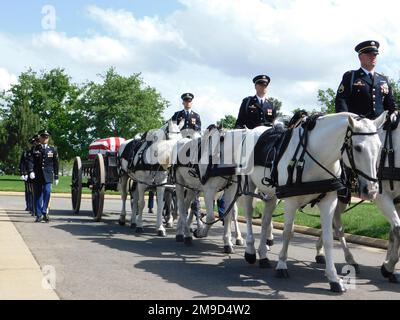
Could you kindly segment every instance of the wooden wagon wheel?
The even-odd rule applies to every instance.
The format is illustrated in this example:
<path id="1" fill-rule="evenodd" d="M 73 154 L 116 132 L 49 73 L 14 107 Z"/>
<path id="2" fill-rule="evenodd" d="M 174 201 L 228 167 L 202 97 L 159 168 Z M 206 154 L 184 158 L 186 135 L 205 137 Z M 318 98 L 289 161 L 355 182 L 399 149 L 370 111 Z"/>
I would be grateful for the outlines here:
<path id="1" fill-rule="evenodd" d="M 82 192 L 82 164 L 81 159 L 78 155 L 74 161 L 72 174 L 71 185 L 71 190 L 72 206 L 74 213 L 74 214 L 78 214 L 80 209 Z"/>
<path id="2" fill-rule="evenodd" d="M 105 170 L 104 159 L 102 154 L 97 154 L 92 171 L 92 207 L 93 211 L 94 219 L 97 222 L 101 221 L 103 210 L 104 201 L 105 185 Z"/>

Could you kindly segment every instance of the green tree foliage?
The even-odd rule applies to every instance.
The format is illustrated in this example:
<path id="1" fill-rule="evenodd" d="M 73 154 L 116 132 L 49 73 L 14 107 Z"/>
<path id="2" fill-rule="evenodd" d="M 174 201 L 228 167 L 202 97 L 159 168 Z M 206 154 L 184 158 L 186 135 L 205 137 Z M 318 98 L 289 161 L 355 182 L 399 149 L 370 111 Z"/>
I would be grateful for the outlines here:
<path id="1" fill-rule="evenodd" d="M 51 142 L 57 147 L 62 160 L 69 160 L 78 155 L 86 158 L 89 144 L 96 139 L 114 136 L 130 138 L 139 132 L 143 132 L 161 126 L 163 122 L 161 115 L 168 104 L 155 89 L 144 85 L 139 73 L 126 77 L 117 74 L 114 68 L 110 68 L 102 78 L 102 83 L 91 82 L 80 85 L 72 83 L 70 78 L 63 69 L 54 69 L 38 73 L 30 69 L 20 75 L 17 84 L 13 85 L 9 91 L 0 93 L 0 169 L 9 173 L 16 172 L 22 151 L 26 148 L 30 137 L 42 128 L 47 128 L 52 133 Z"/>
<path id="2" fill-rule="evenodd" d="M 229 129 L 234 129 L 236 122 L 237 119 L 234 116 L 230 115 L 226 115 L 225 117 L 217 122 L 217 126 L 221 126 L 222 128 Z"/>
<path id="3" fill-rule="evenodd" d="M 335 113 L 335 103 L 336 93 L 333 89 L 329 88 L 326 90 L 318 90 L 318 101 L 321 106 L 321 112 L 326 113 Z"/>

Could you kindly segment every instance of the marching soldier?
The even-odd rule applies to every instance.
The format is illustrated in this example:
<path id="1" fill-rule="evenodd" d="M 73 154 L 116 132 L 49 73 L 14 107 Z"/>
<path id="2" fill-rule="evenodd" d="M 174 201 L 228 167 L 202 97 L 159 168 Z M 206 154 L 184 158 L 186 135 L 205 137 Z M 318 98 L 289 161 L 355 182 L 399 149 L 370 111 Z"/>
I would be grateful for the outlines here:
<path id="1" fill-rule="evenodd" d="M 58 186 L 58 169 L 59 171 L 58 154 L 57 149 L 48 145 L 50 133 L 46 130 L 39 131 L 39 141 L 40 143 L 33 148 L 32 153 L 29 159 L 29 176 L 34 182 L 34 193 L 36 212 L 36 218 L 35 222 L 41 222 L 42 216 L 45 223 L 49 221 L 48 211 L 50 202 L 53 181 Z"/>
<path id="2" fill-rule="evenodd" d="M 178 125 L 181 124 L 181 121 L 184 121 L 183 128 L 182 126 L 181 131 L 183 131 L 182 135 L 185 136 L 185 130 L 190 136 L 190 129 L 197 132 L 201 131 L 201 124 L 200 115 L 193 111 L 192 112 L 192 108 L 194 96 L 192 93 L 186 93 L 181 96 L 182 102 L 184 109 L 175 113 L 172 118 Z"/>
<path id="3" fill-rule="evenodd" d="M 344 74 L 338 90 L 335 102 L 335 106 L 336 112 L 350 112 L 364 116 L 370 119 L 375 119 L 384 112 L 384 110 L 394 111 L 396 107 L 391 87 L 388 78 L 375 71 L 380 45 L 378 41 L 369 40 L 356 45 L 355 50 L 358 54 L 361 66 L 360 70 L 355 70 L 349 71 Z"/>
<path id="4" fill-rule="evenodd" d="M 271 125 L 275 119 L 277 114 L 276 109 L 267 99 L 267 88 L 270 82 L 270 77 L 266 75 L 257 75 L 253 80 L 254 85 L 255 83 L 256 95 L 245 98 L 242 102 L 236 124 L 234 128 L 241 129 L 247 127 L 248 129 L 252 129 L 259 126 L 267 125 Z"/>
<path id="5" fill-rule="evenodd" d="M 25 199 L 26 207 L 25 211 L 27 211 L 32 212 L 33 206 L 34 205 L 31 206 L 29 195 L 28 174 L 28 166 L 29 150 L 24 150 L 21 155 L 20 161 L 19 164 L 19 171 L 21 176 L 21 180 L 25 181 L 24 182 L 25 188 Z M 29 143 L 32 143 L 31 139 L 30 141 L 29 139 Z"/>

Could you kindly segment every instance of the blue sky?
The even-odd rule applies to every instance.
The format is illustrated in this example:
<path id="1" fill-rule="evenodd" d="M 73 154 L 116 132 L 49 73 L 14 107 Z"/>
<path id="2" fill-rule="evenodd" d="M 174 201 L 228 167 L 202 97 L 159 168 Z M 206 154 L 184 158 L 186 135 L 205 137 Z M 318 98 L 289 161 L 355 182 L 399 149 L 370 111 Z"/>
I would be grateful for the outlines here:
<path id="1" fill-rule="evenodd" d="M 271 78 L 268 95 L 283 101 L 283 112 L 289 113 L 296 108 L 320 109 L 317 99 L 318 89 L 337 89 L 344 73 L 348 70 L 360 68 L 354 48 L 361 41 L 372 39 L 381 42 L 377 71 L 383 73 L 396 80 L 400 80 L 400 25 L 398 21 L 400 2 L 393 0 L 357 0 L 153 0 L 31 1 L 15 0 L 3 2 L 0 14 L 0 89 L 7 89 L 17 81 L 18 75 L 29 67 L 38 70 L 62 67 L 70 74 L 74 82 L 80 83 L 86 80 L 100 81 L 98 74 L 103 73 L 113 65 L 123 76 L 140 72 L 146 84 L 156 88 L 172 105 L 163 113 L 166 119 L 182 107 L 180 97 L 183 92 L 194 92 L 194 110 L 200 113 L 205 127 L 228 114 L 236 116 L 243 98 L 254 94 L 254 86 L 250 80 L 257 74 L 268 74 Z M 53 5 L 56 11 L 57 23 L 55 30 L 42 29 L 42 9 L 44 5 Z"/>
<path id="2" fill-rule="evenodd" d="M 30 0 L 13 0 L 2 3 L 0 14 L 0 29 L 4 32 L 15 34 L 28 34 L 41 31 L 42 7 L 46 5 L 51 5 L 56 8 L 58 21 L 57 28 L 72 35 L 81 35 L 85 34 L 87 29 L 96 27 L 94 22 L 86 19 L 86 8 L 91 5 L 96 5 L 100 7 L 114 9 L 125 9 L 134 12 L 136 16 L 140 17 L 157 15 L 161 17 L 164 17 L 182 6 L 178 1 L 172 0 L 115 0 L 111 1 L 103 0 L 89 1 L 73 0 L 69 1 L 61 0 L 46 1 Z"/>

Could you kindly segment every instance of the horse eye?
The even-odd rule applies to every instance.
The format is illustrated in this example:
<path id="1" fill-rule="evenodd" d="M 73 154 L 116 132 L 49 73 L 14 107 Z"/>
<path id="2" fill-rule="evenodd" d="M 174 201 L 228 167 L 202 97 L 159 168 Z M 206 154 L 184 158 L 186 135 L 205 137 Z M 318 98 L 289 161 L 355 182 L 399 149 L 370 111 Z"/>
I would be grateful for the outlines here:
<path id="1" fill-rule="evenodd" d="M 355 148 L 354 149 L 358 152 L 362 152 L 362 150 L 361 146 L 355 146 Z"/>

